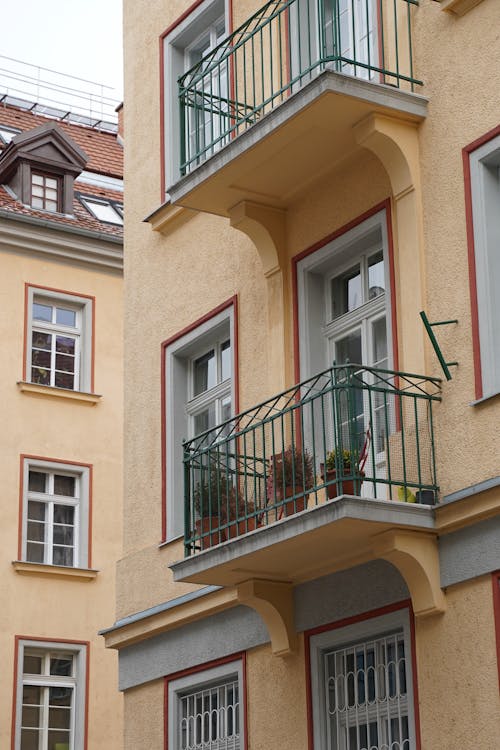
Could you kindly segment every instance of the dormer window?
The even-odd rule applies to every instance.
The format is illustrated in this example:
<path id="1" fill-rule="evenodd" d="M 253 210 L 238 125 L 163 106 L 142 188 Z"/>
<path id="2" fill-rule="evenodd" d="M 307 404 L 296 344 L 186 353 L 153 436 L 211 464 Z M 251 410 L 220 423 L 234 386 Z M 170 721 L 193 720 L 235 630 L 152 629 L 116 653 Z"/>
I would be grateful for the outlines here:
<path id="1" fill-rule="evenodd" d="M 80 196 L 79 196 L 82 203 L 93 216 L 99 220 L 105 222 L 119 225 L 123 225 L 123 205 L 114 201 L 103 199 L 98 199 Z"/>
<path id="2" fill-rule="evenodd" d="M 41 173 L 32 172 L 31 177 L 31 206 L 34 208 L 43 209 L 49 211 L 56 212 L 60 210 L 60 178 Z"/>

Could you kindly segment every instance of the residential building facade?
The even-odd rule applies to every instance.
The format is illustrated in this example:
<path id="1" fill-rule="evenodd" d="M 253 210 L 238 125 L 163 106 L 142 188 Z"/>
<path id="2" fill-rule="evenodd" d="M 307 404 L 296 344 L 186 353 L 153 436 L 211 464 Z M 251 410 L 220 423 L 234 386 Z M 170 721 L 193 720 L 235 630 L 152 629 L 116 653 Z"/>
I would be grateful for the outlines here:
<path id="1" fill-rule="evenodd" d="M 109 647 L 118 650 L 125 714 L 125 748 L 188 749 L 397 750 L 497 747 L 499 734 L 500 534 L 497 305 L 498 251 L 500 8 L 496 0 L 285 2 L 132 2 L 124 2 L 127 201 L 125 327 L 126 366 L 124 555 L 118 564 L 116 621 L 102 632 Z"/>
<path id="2" fill-rule="evenodd" d="M 0 533 L 2 553 L 0 647 L 3 678 L 0 693 L 0 747 L 15 750 L 88 750 L 106 747 L 115 750 L 122 747 L 122 697 L 117 690 L 116 655 L 106 650 L 98 632 L 103 617 L 113 617 L 115 590 L 114 562 L 121 552 L 122 422 L 123 148 L 115 125 L 3 92 L 0 96 L 0 223 L 2 364 L 0 374 L 2 405 L 1 463 L 5 482 Z"/>

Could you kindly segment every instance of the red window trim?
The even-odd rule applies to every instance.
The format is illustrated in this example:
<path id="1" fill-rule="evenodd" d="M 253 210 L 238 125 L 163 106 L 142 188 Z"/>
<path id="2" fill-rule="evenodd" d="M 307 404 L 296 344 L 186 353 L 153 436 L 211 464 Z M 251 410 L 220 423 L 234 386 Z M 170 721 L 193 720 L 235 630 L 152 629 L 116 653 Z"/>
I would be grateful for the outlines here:
<path id="1" fill-rule="evenodd" d="M 29 290 L 32 289 L 56 293 L 89 300 L 91 304 L 91 318 L 92 322 L 91 326 L 90 377 L 90 392 L 94 393 L 95 346 L 95 324 L 96 298 L 92 295 L 39 285 L 27 282 L 25 282 L 24 311 L 24 330 L 23 353 L 23 381 L 27 382 L 27 370 L 26 366 L 27 360 L 28 335 L 29 323 Z"/>
<path id="2" fill-rule="evenodd" d="M 472 198 L 471 173 L 470 168 L 470 154 L 500 134 L 500 124 L 462 149 L 462 156 L 464 176 L 464 191 L 467 247 L 469 272 L 469 285 L 471 312 L 472 341 L 475 387 L 475 398 L 479 401 L 483 396 L 479 326 L 476 271 Z"/>
<path id="3" fill-rule="evenodd" d="M 407 610 L 409 615 L 411 648 L 412 678 L 415 729 L 416 745 L 416 750 L 421 750 L 421 738 L 419 708 L 418 685 L 416 655 L 414 614 L 411 601 L 408 599 L 333 622 L 314 628 L 304 632 L 304 648 L 306 688 L 308 750 L 314 750 L 313 714 L 311 672 L 311 637 L 324 632 L 331 631 L 398 611 Z"/>
<path id="4" fill-rule="evenodd" d="M 22 560 L 22 528 L 24 497 L 24 465 L 25 461 L 43 461 L 49 463 L 59 463 L 88 469 L 89 473 L 88 517 L 88 536 L 87 559 L 87 568 L 92 569 L 92 528 L 93 494 L 93 464 L 69 460 L 29 454 L 20 454 L 20 461 L 19 500 L 18 525 L 18 560 Z"/>
<path id="5" fill-rule="evenodd" d="M 497 665 L 499 684 L 499 693 L 500 691 L 500 570 L 499 570 L 492 573 L 493 601 L 495 628 L 496 645 Z"/>
<path id="6" fill-rule="evenodd" d="M 396 288 L 394 262 L 394 248 L 392 224 L 391 199 L 387 198 L 352 220 L 299 253 L 292 258 L 292 294 L 293 316 L 293 339 L 295 370 L 295 382 L 299 383 L 301 378 L 300 369 L 300 343 L 298 297 L 298 265 L 301 260 L 319 250 L 329 243 L 343 235 L 377 213 L 385 210 L 388 245 L 389 271 L 391 304 L 391 318 L 394 370 L 398 371 L 399 367 L 396 297 Z"/>
<path id="7" fill-rule="evenodd" d="M 161 396 L 161 470 L 162 474 L 161 483 L 161 503 L 162 535 L 160 544 L 165 544 L 167 540 L 167 527 L 166 508 L 167 498 L 166 485 L 167 477 L 166 454 L 167 447 L 166 432 L 167 417 L 166 408 L 166 358 L 167 348 L 186 335 L 190 333 L 225 310 L 233 307 L 233 321 L 234 339 L 231 343 L 233 350 L 233 370 L 234 376 L 235 414 L 239 413 L 239 372 L 238 367 L 239 355 L 238 332 L 238 295 L 234 295 L 166 340 L 161 343 L 161 374 L 160 378 Z"/>
<path id="8" fill-rule="evenodd" d="M 164 678 L 164 750 L 169 750 L 168 745 L 168 698 L 169 684 L 177 679 L 202 672 L 212 668 L 238 661 L 242 661 L 242 680 L 243 724 L 244 728 L 242 750 L 247 750 L 248 744 L 248 715 L 247 686 L 246 652 L 239 652 L 189 668 L 170 674 Z"/>
<path id="9" fill-rule="evenodd" d="M 53 637 L 54 638 L 22 635 L 15 635 L 14 654 L 14 666 L 13 689 L 11 731 L 11 750 L 15 750 L 16 728 L 17 692 L 19 667 L 18 663 L 19 655 L 19 645 L 21 641 L 36 641 L 42 643 L 51 643 L 85 646 L 86 669 L 84 711 L 84 738 L 82 750 L 88 750 L 88 726 L 89 704 L 89 680 L 90 658 L 90 641 L 76 640 Z"/>

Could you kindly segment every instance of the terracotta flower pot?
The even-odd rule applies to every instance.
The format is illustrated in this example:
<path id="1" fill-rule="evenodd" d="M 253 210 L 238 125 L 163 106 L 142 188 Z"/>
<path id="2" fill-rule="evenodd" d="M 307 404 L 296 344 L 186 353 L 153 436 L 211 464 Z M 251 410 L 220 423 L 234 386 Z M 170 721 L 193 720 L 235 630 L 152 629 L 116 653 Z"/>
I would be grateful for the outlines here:
<path id="1" fill-rule="evenodd" d="M 285 502 L 283 506 L 283 511 L 282 515 L 286 517 L 295 515 L 295 514 L 304 510 L 307 504 L 309 494 L 304 495 L 304 489 L 302 486 L 296 485 L 294 490 L 293 486 L 285 486 Z M 281 491 L 277 491 L 276 498 L 279 503 L 282 500 Z M 287 501 L 287 498 L 293 497 L 297 496 L 295 500 L 291 500 Z"/>
<path id="2" fill-rule="evenodd" d="M 336 469 L 326 469 L 326 479 L 325 481 L 324 464 L 320 464 L 321 480 L 327 483 L 326 486 L 328 499 L 333 499 L 338 496 L 338 489 L 339 485 L 336 482 Z M 359 478 L 353 479 L 344 479 L 342 482 L 342 494 L 351 495 L 359 495 L 364 473 L 360 471 Z M 347 475 L 351 474 L 351 467 L 347 465 L 344 468 L 344 473 Z"/>
<path id="3" fill-rule="evenodd" d="M 196 536 L 202 550 L 221 543 L 221 542 L 225 541 L 225 532 L 219 528 L 220 524 L 220 520 L 218 516 L 211 516 L 195 521 L 195 530 Z"/>
<path id="4" fill-rule="evenodd" d="M 229 521 L 227 529 L 225 529 L 226 538 L 230 539 L 239 537 L 258 528 L 261 524 L 257 521 L 256 517 L 251 517 L 246 520 L 234 521 L 236 520 Z"/>

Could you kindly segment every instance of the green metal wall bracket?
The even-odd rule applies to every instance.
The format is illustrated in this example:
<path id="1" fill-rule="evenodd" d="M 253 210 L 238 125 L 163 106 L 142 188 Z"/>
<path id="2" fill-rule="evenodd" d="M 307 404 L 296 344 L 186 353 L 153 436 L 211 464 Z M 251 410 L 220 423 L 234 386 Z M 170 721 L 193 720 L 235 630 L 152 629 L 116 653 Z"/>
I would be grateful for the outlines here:
<path id="1" fill-rule="evenodd" d="M 440 325 L 457 324 L 458 320 L 457 319 L 441 321 L 430 323 L 425 312 L 421 310 L 420 315 L 422 320 L 436 354 L 440 363 L 445 376 L 448 381 L 452 379 L 449 367 L 454 366 L 458 366 L 458 362 L 455 361 L 451 362 L 446 362 L 444 358 L 436 338 L 432 329 L 432 327 Z"/>

